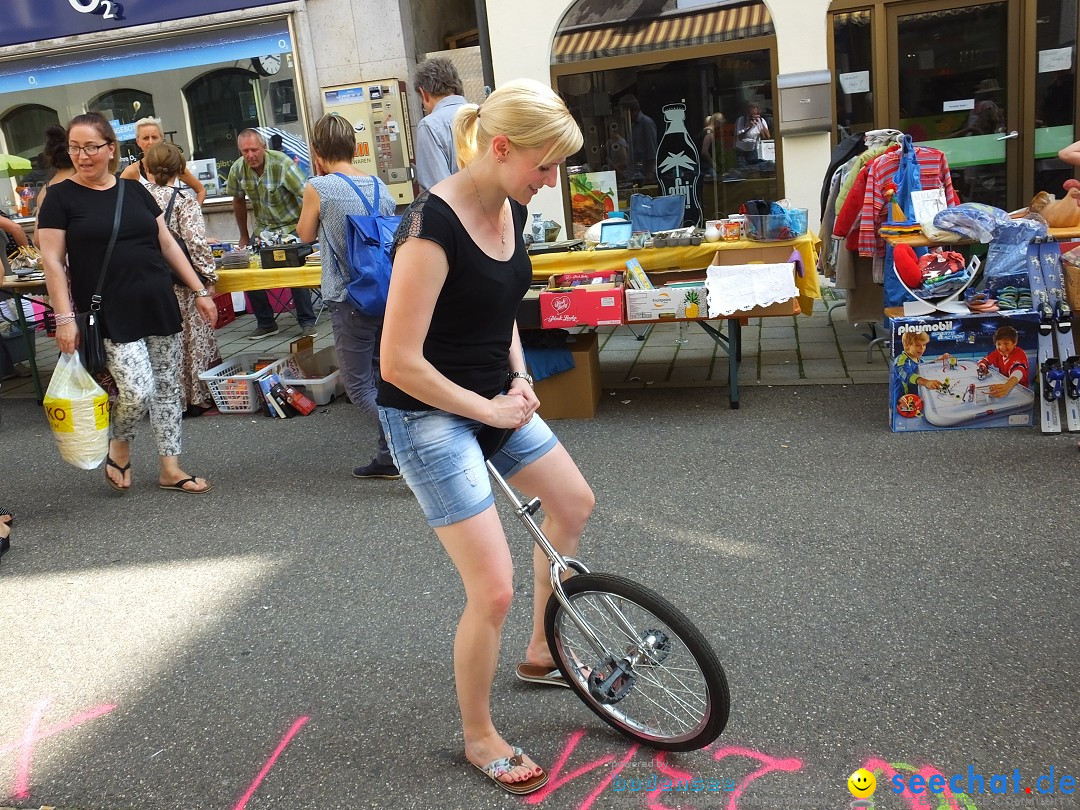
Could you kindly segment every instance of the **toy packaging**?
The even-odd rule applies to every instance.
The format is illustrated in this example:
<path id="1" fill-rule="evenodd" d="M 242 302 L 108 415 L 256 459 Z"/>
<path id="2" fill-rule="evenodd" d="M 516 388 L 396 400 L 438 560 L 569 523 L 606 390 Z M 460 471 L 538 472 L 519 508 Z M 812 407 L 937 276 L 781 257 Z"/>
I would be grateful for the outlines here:
<path id="1" fill-rule="evenodd" d="M 890 419 L 893 432 L 999 427 L 1028 427 L 1034 424 L 1039 317 L 1035 312 L 993 313 L 963 315 L 932 315 L 891 319 Z"/>

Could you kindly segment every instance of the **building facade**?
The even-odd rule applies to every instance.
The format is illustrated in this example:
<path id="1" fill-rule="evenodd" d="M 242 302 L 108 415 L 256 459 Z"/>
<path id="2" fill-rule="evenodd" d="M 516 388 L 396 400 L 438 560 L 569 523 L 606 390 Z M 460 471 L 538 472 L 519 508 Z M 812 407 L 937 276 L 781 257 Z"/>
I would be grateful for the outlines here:
<path id="1" fill-rule="evenodd" d="M 624 209 L 632 193 L 685 193 L 688 219 L 702 221 L 733 212 L 743 200 L 785 198 L 817 215 L 819 192 L 833 145 L 850 132 L 892 126 L 946 151 L 960 196 L 1014 209 L 1039 190 L 1057 191 L 1072 171 L 1055 159 L 1058 148 L 1075 140 L 1077 0 L 755 0 L 659 0 L 652 2 L 566 0 L 538 3 L 488 0 L 479 28 L 488 31 L 495 83 L 523 76 L 549 82 L 563 94 L 585 132 L 585 148 L 568 161 L 560 188 L 543 190 L 532 207 L 571 230 L 583 198 L 574 189 L 608 187 Z M 473 0 L 297 0 L 264 4 L 246 0 L 13 0 L 12 23 L 0 31 L 0 151 L 36 159 L 44 126 L 92 108 L 104 111 L 117 128 L 124 159 L 135 159 L 133 122 L 148 114 L 162 118 L 167 135 L 181 146 L 211 190 L 219 187 L 235 153 L 235 134 L 247 126 L 263 127 L 302 163 L 312 121 L 333 107 L 366 120 L 366 169 L 398 183 L 406 200 L 409 131 L 422 112 L 410 86 L 416 62 L 478 24 Z M 42 177 L 39 172 L 0 182 L 0 208 L 19 208 L 19 191 Z M 208 205 L 214 235 L 230 238 L 226 200 Z M 480 66 L 474 50 L 463 64 Z M 467 86 L 478 87 L 480 77 L 469 74 Z"/>

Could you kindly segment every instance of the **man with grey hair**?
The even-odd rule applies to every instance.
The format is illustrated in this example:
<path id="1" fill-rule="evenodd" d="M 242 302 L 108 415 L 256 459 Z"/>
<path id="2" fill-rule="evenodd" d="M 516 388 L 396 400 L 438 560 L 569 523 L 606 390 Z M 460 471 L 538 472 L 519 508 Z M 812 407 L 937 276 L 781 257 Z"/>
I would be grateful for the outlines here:
<path id="1" fill-rule="evenodd" d="M 463 93 L 463 85 L 457 70 L 449 59 L 438 57 L 426 61 L 418 66 L 415 87 L 421 98 L 425 116 L 418 125 L 415 142 L 417 179 L 423 191 L 429 189 L 441 180 L 457 171 L 456 151 L 452 133 L 452 122 L 459 109 L 466 103 Z"/>
<path id="2" fill-rule="evenodd" d="M 248 245 L 250 235 L 246 200 L 251 199 L 256 234 L 264 230 L 295 233 L 301 210 L 306 178 L 292 159 L 282 152 L 268 149 L 264 136 L 255 129 L 247 129 L 238 134 L 237 145 L 241 155 L 230 168 L 225 192 L 232 197 L 232 206 L 240 236 L 239 247 Z M 279 332 L 266 290 L 256 290 L 247 292 L 258 326 L 247 338 L 255 341 Z M 314 335 L 316 318 L 308 288 L 291 288 L 297 319 L 303 335 Z"/>

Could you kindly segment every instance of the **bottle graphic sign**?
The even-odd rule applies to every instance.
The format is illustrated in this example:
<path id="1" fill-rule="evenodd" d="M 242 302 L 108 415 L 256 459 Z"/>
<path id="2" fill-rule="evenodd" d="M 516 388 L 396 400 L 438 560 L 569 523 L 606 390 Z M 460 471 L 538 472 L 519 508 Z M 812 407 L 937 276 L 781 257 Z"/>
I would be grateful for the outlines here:
<path id="1" fill-rule="evenodd" d="M 656 160 L 658 181 L 663 195 L 682 195 L 686 199 L 683 226 L 700 225 L 701 209 L 697 189 L 701 169 L 698 151 L 685 126 L 686 108 L 684 103 L 665 105 L 662 109 L 666 127 L 658 146 Z"/>

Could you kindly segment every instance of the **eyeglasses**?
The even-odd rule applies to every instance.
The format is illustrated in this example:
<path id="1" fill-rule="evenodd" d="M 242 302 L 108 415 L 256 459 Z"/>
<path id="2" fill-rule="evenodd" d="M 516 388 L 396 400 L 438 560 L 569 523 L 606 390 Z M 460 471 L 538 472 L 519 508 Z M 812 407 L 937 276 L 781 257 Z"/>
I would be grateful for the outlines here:
<path id="1" fill-rule="evenodd" d="M 84 146 L 70 145 L 67 148 L 67 153 L 71 156 L 76 156 L 81 152 L 82 152 L 91 157 L 97 154 L 103 147 L 108 146 L 110 142 L 99 144 L 88 144 Z"/>

